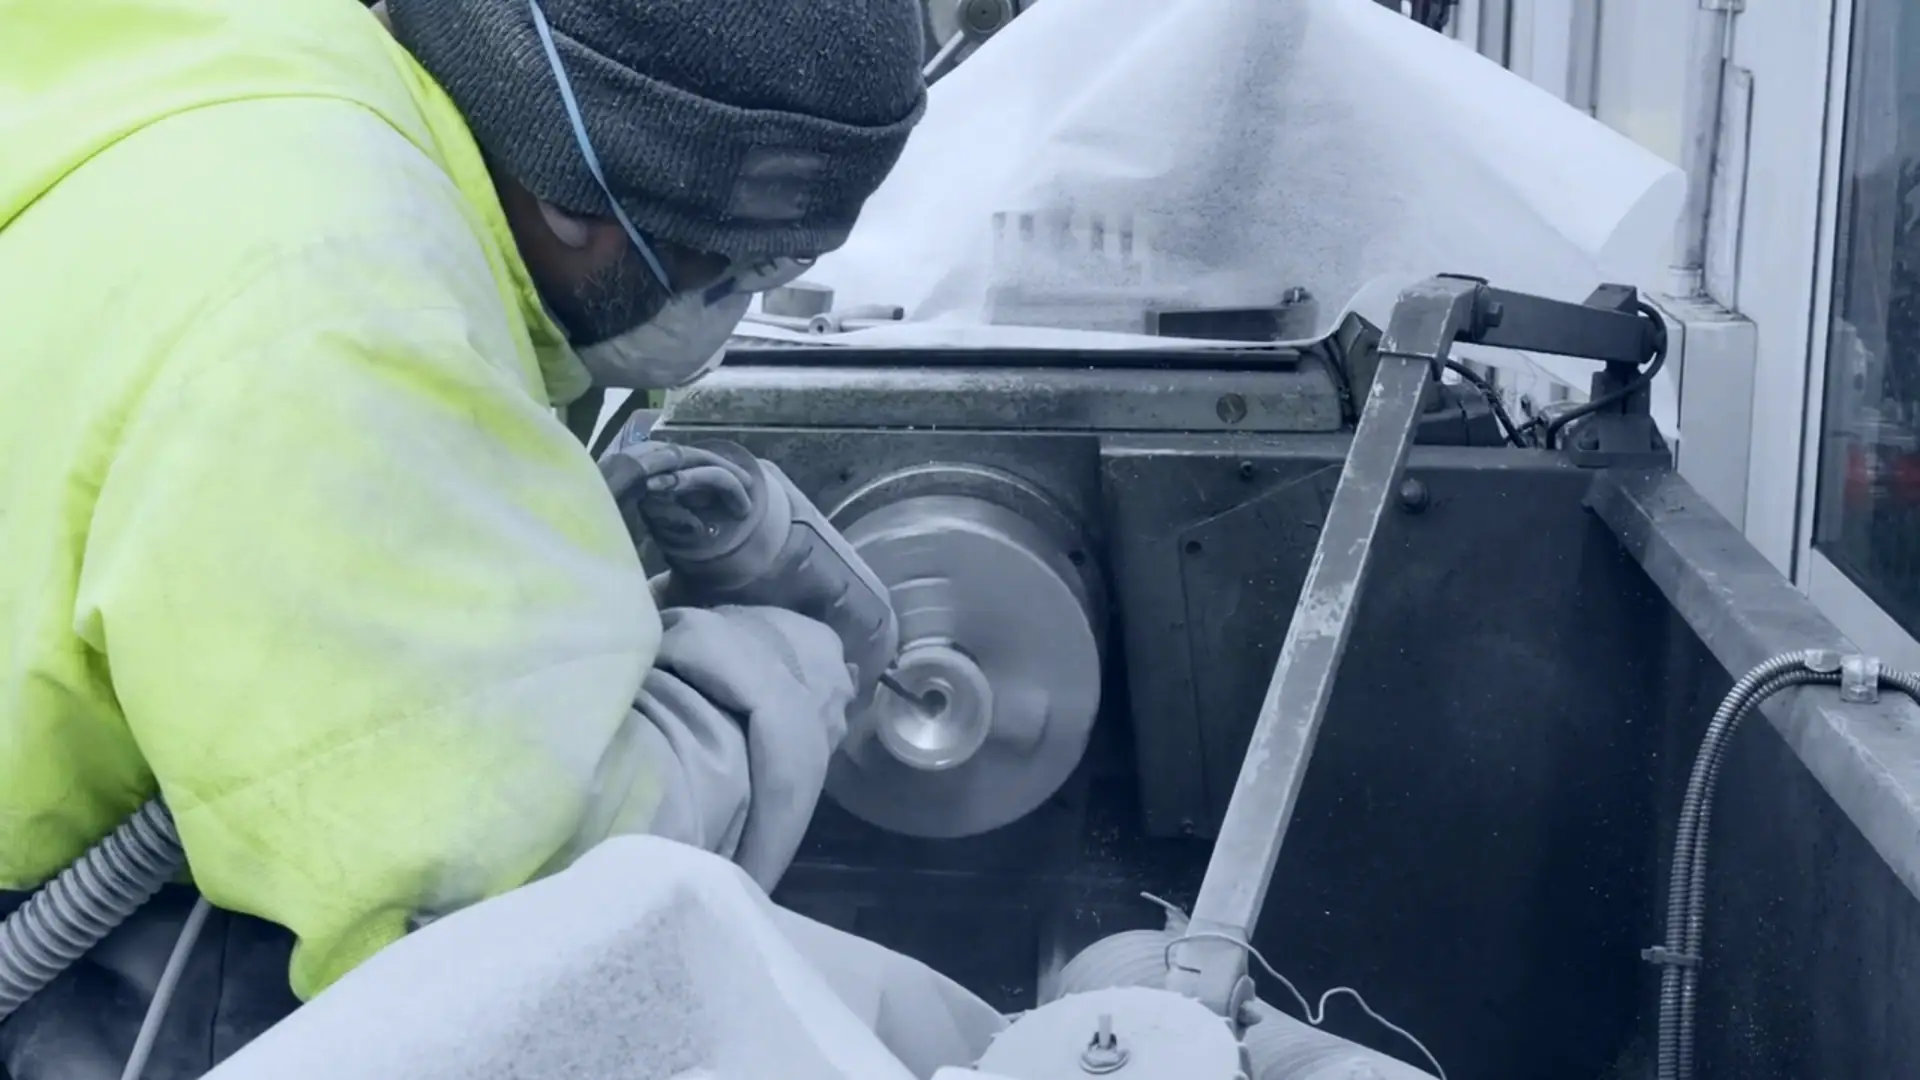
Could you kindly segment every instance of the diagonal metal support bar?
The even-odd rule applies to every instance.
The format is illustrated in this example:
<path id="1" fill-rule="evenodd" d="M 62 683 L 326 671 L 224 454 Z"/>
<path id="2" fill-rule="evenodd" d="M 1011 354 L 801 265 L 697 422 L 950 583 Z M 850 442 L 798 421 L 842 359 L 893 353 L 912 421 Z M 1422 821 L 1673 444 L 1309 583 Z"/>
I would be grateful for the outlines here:
<path id="1" fill-rule="evenodd" d="M 1260 914 L 1330 698 L 1372 560 L 1381 521 L 1400 484 L 1427 390 L 1456 338 L 1475 329 L 1482 282 L 1438 276 L 1402 293 L 1380 345 L 1380 361 L 1230 800 L 1192 916 L 1189 933 L 1176 958 L 1168 985 L 1233 1020 L 1252 991 L 1244 946 Z"/>

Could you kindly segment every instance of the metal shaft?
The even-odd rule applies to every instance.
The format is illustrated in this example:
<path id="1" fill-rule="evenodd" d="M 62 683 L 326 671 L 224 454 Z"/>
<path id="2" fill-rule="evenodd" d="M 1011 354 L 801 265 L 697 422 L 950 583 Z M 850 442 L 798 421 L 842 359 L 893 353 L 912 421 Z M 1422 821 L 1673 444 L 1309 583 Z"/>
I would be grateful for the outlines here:
<path id="1" fill-rule="evenodd" d="M 904 686 L 889 669 L 879 675 L 878 682 L 889 691 L 906 701 L 923 714 L 934 714 L 940 711 L 935 704 L 920 694 Z"/>
<path id="2" fill-rule="evenodd" d="M 1198 936 L 1186 944 L 1169 984 L 1232 1019 L 1247 995 L 1245 942 L 1259 917 L 1324 717 L 1370 567 L 1381 521 L 1400 483 L 1430 382 L 1454 339 L 1472 323 L 1480 284 L 1466 279 L 1434 278 L 1403 293 L 1381 344 L 1381 357 L 1223 821 L 1192 916 L 1190 933 Z"/>

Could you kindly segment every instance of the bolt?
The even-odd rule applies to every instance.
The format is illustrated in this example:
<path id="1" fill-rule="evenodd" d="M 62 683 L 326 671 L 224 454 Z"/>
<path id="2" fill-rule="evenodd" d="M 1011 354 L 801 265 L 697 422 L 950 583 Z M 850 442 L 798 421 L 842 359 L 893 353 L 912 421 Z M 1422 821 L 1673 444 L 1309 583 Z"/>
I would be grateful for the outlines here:
<path id="1" fill-rule="evenodd" d="M 964 20 L 972 32 L 984 36 L 999 30 L 1012 16 L 1011 5 L 990 0 L 971 0 L 964 9 Z"/>
<path id="2" fill-rule="evenodd" d="M 1229 424 L 1237 424 L 1247 416 L 1248 408 L 1245 398 L 1237 393 L 1228 393 L 1218 398 L 1216 405 L 1216 414 L 1222 422 Z"/>
<path id="3" fill-rule="evenodd" d="M 1255 464 L 1251 461 L 1242 461 L 1238 463 L 1237 471 L 1240 479 L 1249 481 L 1255 478 L 1257 471 Z"/>
<path id="4" fill-rule="evenodd" d="M 1101 1013 L 1098 1018 L 1096 1030 L 1081 1056 L 1081 1065 L 1084 1071 L 1098 1075 L 1116 1071 L 1125 1065 L 1130 1055 L 1126 1049 L 1120 1046 L 1118 1038 L 1113 1031 L 1111 1014 Z"/>
<path id="5" fill-rule="evenodd" d="M 1402 483 L 1399 490 L 1399 498 L 1403 508 L 1409 512 L 1418 513 L 1426 508 L 1430 500 L 1429 492 L 1423 482 L 1417 479 L 1409 478 Z"/>

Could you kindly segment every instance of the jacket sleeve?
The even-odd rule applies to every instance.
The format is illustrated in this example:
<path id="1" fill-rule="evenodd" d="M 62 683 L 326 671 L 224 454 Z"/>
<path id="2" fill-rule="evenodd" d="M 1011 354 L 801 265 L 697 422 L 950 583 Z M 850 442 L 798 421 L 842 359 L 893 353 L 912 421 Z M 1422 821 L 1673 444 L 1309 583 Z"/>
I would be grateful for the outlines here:
<path id="1" fill-rule="evenodd" d="M 463 296 L 425 289 L 402 241 L 318 248 L 219 307 L 176 344 L 162 374 L 125 418 L 96 503 L 81 570 L 75 629 L 103 658 L 133 737 L 175 816 L 196 883 L 214 904 L 284 924 L 299 937 L 291 975 L 295 993 L 308 998 L 403 933 L 415 914 L 445 912 L 522 884 L 606 828 L 646 821 L 661 801 L 662 764 L 648 755 L 666 740 L 635 737 L 633 703 L 660 644 L 660 620 L 632 544 L 592 460 L 547 407 L 533 358 L 516 341 L 476 248 Z M 744 772 L 744 748 L 716 743 L 709 766 L 727 777 Z M 718 797 L 744 799 L 744 783 L 725 782 Z"/>

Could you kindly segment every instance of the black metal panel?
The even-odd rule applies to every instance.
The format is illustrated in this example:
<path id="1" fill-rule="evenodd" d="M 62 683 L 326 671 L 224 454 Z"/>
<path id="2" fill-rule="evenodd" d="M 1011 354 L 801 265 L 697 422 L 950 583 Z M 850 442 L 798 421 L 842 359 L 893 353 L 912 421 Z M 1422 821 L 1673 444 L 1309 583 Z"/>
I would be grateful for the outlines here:
<path id="1" fill-rule="evenodd" d="M 1734 739 L 1721 772 L 1712 824 L 1696 1060 L 1701 1079 L 1780 1080 L 1920 1077 L 1920 984 L 1910 974 L 1920 968 L 1920 904 L 1774 726 L 1754 717 Z M 1663 940 L 1664 897 L 1676 812 L 1707 720 L 1733 679 L 1677 613 L 1669 621 L 1663 684 L 1669 704 L 1660 752 L 1649 767 L 1657 782 L 1654 825 L 1645 840 L 1645 856 L 1661 892 L 1650 898 L 1640 929 L 1643 946 Z M 1621 1067 L 1606 1080 L 1652 1078 L 1658 970 L 1646 965 L 1639 981 L 1642 1015 L 1621 1052 Z"/>
<path id="2" fill-rule="evenodd" d="M 1920 1077 L 1920 919 L 1920 905 L 1773 727 L 1755 722 L 1736 739 L 1725 764 L 1714 818 L 1697 1051 L 1700 1076 L 1766 1080 Z M 1677 792 L 1667 802 L 1666 817 L 1678 803 Z"/>
<path id="3" fill-rule="evenodd" d="M 1637 954 L 1655 941 L 1674 811 L 1701 728 L 1729 679 L 1618 541 L 1582 503 L 1594 476 L 1545 454 L 1428 446 L 1414 451 L 1408 474 L 1421 485 L 1392 519 L 1255 943 L 1309 993 L 1344 982 L 1427 1041 L 1456 1078 L 1641 1078 L 1655 976 Z M 922 958 L 1007 1009 L 1030 1006 L 1042 954 L 1066 954 L 1107 932 L 1160 923 L 1142 889 L 1189 904 L 1303 573 L 1346 445 L 1345 437 L 1129 437 L 976 432 L 703 429 L 775 459 L 827 506 L 877 474 L 943 459 L 999 465 L 1042 486 L 1088 522 L 1096 559 L 1106 563 L 1116 615 L 1105 713 L 1084 773 L 1040 814 L 987 836 L 938 843 L 886 835 L 825 808 L 780 896 L 782 902 Z M 1920 1076 L 1920 986 L 1905 975 L 1920 965 L 1920 905 L 1773 726 L 1756 723 L 1739 738 L 1724 771 L 1715 828 L 1700 1047 L 1701 1077 L 1846 1080 Z M 1406 1051 L 1348 1006 L 1334 1005 L 1333 1030 L 1391 1052 Z M 1765 577 L 1736 540 L 1714 546 L 1748 577 Z"/>
<path id="4" fill-rule="evenodd" d="M 1141 805 L 1149 835 L 1211 836 L 1218 817 L 1208 792 L 1209 777 L 1226 778 L 1217 795 L 1223 808 L 1239 758 L 1232 748 L 1215 745 L 1209 761 L 1206 719 L 1236 706 L 1250 726 L 1305 571 L 1348 439 L 1304 436 L 1278 440 L 1195 437 L 1142 439 L 1111 437 L 1103 445 L 1103 485 L 1113 602 L 1130 673 L 1129 698 L 1139 758 L 1155 765 L 1141 771 Z M 1261 532 L 1251 540 L 1259 550 L 1229 589 L 1189 587 L 1186 563 L 1204 566 L 1206 538 L 1183 535 L 1237 513 Z M 1222 680 L 1207 675 L 1223 645 L 1213 621 L 1222 605 L 1266 612 L 1258 630 L 1265 659 L 1242 663 Z M 1274 515 L 1287 511 L 1287 527 L 1274 528 Z"/>
<path id="5" fill-rule="evenodd" d="M 1920 927 L 1920 850 L 1913 746 L 1920 710 L 1898 693 L 1884 692 L 1876 705 L 1844 704 L 1831 689 L 1813 688 L 1777 696 L 1736 735 L 1720 774 L 1708 859 L 1708 898 L 1696 1050 L 1700 1076 L 1766 1080 L 1920 1077 Z M 1852 650 L 1844 636 L 1681 479 L 1666 472 L 1611 472 L 1597 480 L 1589 501 L 1673 604 L 1664 672 L 1671 695 L 1661 758 L 1656 857 L 1664 887 L 1677 810 L 1705 722 L 1736 674 L 1780 652 L 1803 649 Z M 1656 905 L 1644 934 L 1649 945 L 1662 937 Z M 1651 1004 L 1658 976 L 1648 969 L 1646 999 Z"/>
<path id="6" fill-rule="evenodd" d="M 1291 974 L 1316 987 L 1352 982 L 1467 1076 L 1597 1076 L 1631 1032 L 1641 975 L 1636 955 L 1654 870 L 1646 838 L 1653 822 L 1659 644 L 1665 608 L 1630 558 L 1580 504 L 1592 476 L 1545 454 L 1434 448 L 1415 451 L 1408 474 L 1424 488 L 1391 522 L 1278 871 L 1257 941 Z M 1105 466 L 1116 595 L 1126 642 L 1142 760 L 1142 797 L 1150 832 L 1209 831 L 1223 811 L 1344 450 L 1344 439 L 1109 441 Z M 1362 1022 L 1342 1033 L 1379 1043 Z M 1198 783 L 1180 764 L 1199 759 Z"/>

